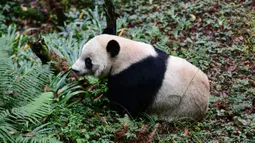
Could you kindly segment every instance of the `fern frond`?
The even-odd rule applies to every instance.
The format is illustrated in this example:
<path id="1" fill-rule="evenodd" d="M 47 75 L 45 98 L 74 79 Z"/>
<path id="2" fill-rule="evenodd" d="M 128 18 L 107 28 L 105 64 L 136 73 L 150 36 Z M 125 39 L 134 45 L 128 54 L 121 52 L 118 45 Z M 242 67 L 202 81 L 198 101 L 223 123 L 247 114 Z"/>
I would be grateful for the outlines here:
<path id="1" fill-rule="evenodd" d="M 54 138 L 47 134 L 48 132 L 46 131 L 51 130 L 53 129 L 49 128 L 45 128 L 51 123 L 45 123 L 47 124 L 40 125 L 40 126 L 35 128 L 31 133 L 28 134 L 30 135 L 25 135 L 17 137 L 16 142 L 24 142 L 41 143 L 60 143 L 60 141 Z"/>
<path id="2" fill-rule="evenodd" d="M 51 104 L 53 97 L 53 93 L 51 92 L 41 94 L 38 98 L 36 98 L 31 102 L 25 106 L 17 108 L 12 108 L 11 112 L 7 110 L 1 112 L 0 115 L 0 141 L 6 142 L 13 141 L 13 136 L 11 136 L 9 132 L 11 131 L 16 132 L 16 127 L 17 129 L 19 125 L 26 123 L 28 121 L 35 124 L 40 122 L 37 120 L 50 114 L 52 110 L 51 105 Z M 42 141 L 46 141 L 51 138 L 46 138 L 43 140 L 42 138 Z M 35 131 L 39 130 L 39 128 L 36 130 Z M 33 140 L 33 138 L 30 139 Z"/>
<path id="3" fill-rule="evenodd" d="M 9 83 L 11 78 L 10 76 L 11 74 L 9 70 L 7 69 L 11 69 L 10 61 L 9 61 L 7 56 L 0 48 L 0 65 L 1 63 L 0 70 L 0 76 L 1 74 L 0 79 L 1 82 L 0 87 L 0 91 L 2 91 L 6 88 L 6 85 L 7 87 Z M 1 41 L 0 43 L 1 45 Z M 1 92 L 0 93 L 1 95 Z"/>
<path id="4" fill-rule="evenodd" d="M 18 77 L 13 81 L 11 90 L 13 91 L 13 95 L 15 95 L 15 104 L 18 106 L 22 106 L 26 104 L 42 93 L 43 91 L 44 86 L 49 82 L 49 77 L 52 73 L 49 68 L 49 66 L 36 66 L 26 73 Z"/>
<path id="5" fill-rule="evenodd" d="M 244 102 L 237 104 L 233 104 L 232 106 L 232 110 L 234 113 L 238 113 L 244 109 L 248 107 L 251 107 L 253 105 L 249 102 Z"/>
<path id="6" fill-rule="evenodd" d="M 21 136 L 16 139 L 16 142 L 20 143 L 21 142 L 28 143 L 26 142 L 37 143 L 61 143 L 60 141 L 54 138 L 47 137 L 39 135 L 40 136 L 29 137 L 25 137 Z"/>
<path id="7" fill-rule="evenodd" d="M 42 136 L 38 131 L 39 135 L 38 136 L 30 137 L 24 137 L 21 135 L 24 131 L 28 131 L 36 125 L 36 123 L 41 123 L 39 120 L 48 115 L 52 112 L 52 108 L 53 94 L 52 92 L 43 93 L 44 86 L 49 83 L 49 80 L 52 75 L 52 71 L 48 65 L 43 66 L 39 65 L 34 65 L 29 68 L 25 65 L 19 69 L 15 69 L 15 67 L 8 55 L 6 49 L 11 47 L 9 42 L 7 38 L 1 37 L 0 40 L 0 90 L 0 142 L 17 142 L 17 137 L 21 137 L 19 141 L 42 142 L 57 142 L 57 140 L 47 137 L 47 132 Z M 42 129 L 39 131 L 47 131 L 46 129 Z M 42 128 L 45 126 L 39 126 Z"/>
<path id="8" fill-rule="evenodd" d="M 32 122 L 39 122 L 38 119 L 50 114 L 52 110 L 51 105 L 51 104 L 53 100 L 53 93 L 51 92 L 45 92 L 47 93 L 43 93 L 28 104 L 22 107 L 14 108 L 11 111 L 13 115 L 14 118 L 18 119 L 22 119 L 29 120 Z"/>
<path id="9" fill-rule="evenodd" d="M 0 123 L 0 141 L 7 142 L 5 143 L 14 142 L 14 140 L 10 133 L 10 131 L 16 132 L 14 131 L 16 131 L 12 126 L 12 125 L 5 122 L 1 122 L 3 123 Z"/>
<path id="10" fill-rule="evenodd" d="M 50 114 L 52 110 L 51 105 L 51 104 L 53 97 L 53 93 L 49 92 L 42 94 L 33 100 L 33 101 L 26 105 L 22 107 L 16 108 L 14 108 L 10 111 L 6 110 L 1 112 L 0 115 L 0 136 L 4 137 L 2 139 L 0 138 L 0 141 L 6 142 L 4 141 L 12 141 L 13 139 L 9 132 L 11 131 L 16 132 L 16 127 L 17 129 L 19 124 L 20 125 L 26 123 L 26 121 L 30 121 L 32 123 L 39 123 L 39 121 L 37 120 Z M 9 124 L 12 123 L 14 124 Z"/>
<path id="11" fill-rule="evenodd" d="M 3 110 L 2 112 L 1 110 L 0 117 L 0 121 L 2 121 L 7 118 L 7 117 L 11 115 L 11 111 L 10 113 L 9 110 Z"/>
<path id="12" fill-rule="evenodd" d="M 0 100 L 0 107 L 6 108 L 6 105 L 13 107 L 17 107 L 22 106 L 33 100 L 36 97 L 42 93 L 45 86 L 49 81 L 51 74 L 52 76 L 52 72 L 49 67 L 50 66 L 34 66 L 31 70 L 21 75 L 9 71 L 5 69 L 6 70 L 2 72 L 0 68 L 0 74 L 4 76 L 0 76 L 1 85 L 0 86 L 0 98 L 7 98 L 4 100 Z M 7 95 L 9 96 L 2 97 L 1 94 Z M 11 75 L 18 75 L 17 77 L 13 76 Z M 1 60 L 0 64 L 2 64 Z M 6 68 L 9 66 L 5 66 Z"/>

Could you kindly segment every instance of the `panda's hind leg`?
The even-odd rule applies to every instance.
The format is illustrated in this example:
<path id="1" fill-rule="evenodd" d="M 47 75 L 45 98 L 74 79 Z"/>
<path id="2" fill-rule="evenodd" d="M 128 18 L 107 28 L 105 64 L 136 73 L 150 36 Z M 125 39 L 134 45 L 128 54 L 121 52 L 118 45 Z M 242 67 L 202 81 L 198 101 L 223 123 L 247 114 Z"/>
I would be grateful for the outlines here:
<path id="1" fill-rule="evenodd" d="M 180 103 L 178 107 L 172 115 L 179 119 L 181 118 L 185 118 L 189 117 L 195 119 L 200 119 L 204 117 L 208 109 L 209 93 L 210 92 L 203 89 L 200 89 L 194 86 L 190 86 L 186 93 L 182 98 Z"/>

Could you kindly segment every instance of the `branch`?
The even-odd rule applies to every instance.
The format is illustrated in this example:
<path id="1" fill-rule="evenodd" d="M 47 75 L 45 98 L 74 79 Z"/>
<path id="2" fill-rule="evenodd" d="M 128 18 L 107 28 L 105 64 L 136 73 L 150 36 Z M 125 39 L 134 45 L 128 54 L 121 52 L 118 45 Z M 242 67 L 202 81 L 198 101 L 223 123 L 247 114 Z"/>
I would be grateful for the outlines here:
<path id="1" fill-rule="evenodd" d="M 41 60 L 42 64 L 46 64 L 50 63 L 50 64 L 53 69 L 56 75 L 57 74 L 60 72 L 66 72 L 69 68 L 68 63 L 67 65 L 66 59 L 60 56 L 53 51 L 49 49 L 45 43 L 43 38 L 39 38 L 38 40 L 34 41 L 31 38 L 28 42 L 32 50 L 40 60 Z"/>

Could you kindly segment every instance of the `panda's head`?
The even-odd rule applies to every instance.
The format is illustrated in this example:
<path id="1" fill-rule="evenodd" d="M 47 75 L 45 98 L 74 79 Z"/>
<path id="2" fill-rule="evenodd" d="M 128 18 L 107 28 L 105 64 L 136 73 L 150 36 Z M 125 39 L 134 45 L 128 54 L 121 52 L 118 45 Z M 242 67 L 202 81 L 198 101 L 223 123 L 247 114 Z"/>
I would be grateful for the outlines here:
<path id="1" fill-rule="evenodd" d="M 118 42 L 116 40 L 109 38 L 112 36 L 110 35 L 106 35 L 102 36 L 97 36 L 87 42 L 83 47 L 81 54 L 79 58 L 72 66 L 72 70 L 77 74 L 81 76 L 84 75 L 92 75 L 96 77 L 100 78 L 104 77 L 108 75 L 111 69 L 114 58 L 118 55 L 120 50 L 120 46 Z"/>
<path id="2" fill-rule="evenodd" d="M 153 56 L 153 57 L 157 56 L 155 49 L 149 44 L 141 42 L 135 41 L 121 37 L 113 35 L 105 34 L 100 35 L 96 36 L 90 40 L 85 44 L 83 48 L 80 56 L 78 60 L 73 64 L 72 69 L 75 73 L 81 76 L 84 75 L 92 75 L 99 78 L 102 78 L 110 74 L 112 75 L 117 74 L 121 72 L 132 65 L 144 59 L 149 56 Z"/>

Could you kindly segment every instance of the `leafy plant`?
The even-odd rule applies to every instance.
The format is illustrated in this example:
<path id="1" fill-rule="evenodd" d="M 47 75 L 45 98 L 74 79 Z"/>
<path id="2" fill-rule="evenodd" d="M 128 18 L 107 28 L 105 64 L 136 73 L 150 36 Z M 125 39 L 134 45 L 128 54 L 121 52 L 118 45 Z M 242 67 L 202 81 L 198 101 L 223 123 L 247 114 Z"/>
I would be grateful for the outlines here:
<path id="1" fill-rule="evenodd" d="M 155 131 L 155 135 L 149 138 L 155 142 L 254 142 L 255 136 L 254 97 L 255 93 L 254 86 L 254 63 L 255 59 L 254 50 L 255 45 L 254 30 L 254 11 L 250 10 L 251 1 L 233 1 L 229 2 L 217 0 L 192 1 L 186 2 L 172 1 L 124 1 L 114 0 L 118 17 L 117 22 L 117 32 L 122 36 L 135 40 L 149 43 L 167 52 L 172 55 L 184 58 L 197 66 L 207 73 L 210 80 L 211 98 L 208 112 L 204 120 L 195 122 L 183 120 L 169 123 L 161 122 L 161 126 Z M 28 37 L 21 32 L 17 35 L 15 26 L 7 26 L 2 23 L 0 35 L 6 38 L 0 43 L 9 49 L 4 50 L 5 57 L 1 57 L 0 78 L 1 83 L 0 88 L 1 125 L 0 134 L 6 142 L 10 140 L 18 142 L 53 142 L 57 139 L 66 142 L 116 142 L 120 141 L 139 142 L 149 142 L 148 136 L 156 122 L 152 120 L 148 121 L 134 121 L 127 118 L 121 118 L 107 107 L 108 100 L 103 96 L 107 89 L 106 83 L 87 76 L 88 81 L 82 80 L 74 82 L 67 76 L 69 72 L 52 76 L 48 66 L 41 66 L 39 60 L 26 45 Z M 65 22 L 65 27 L 57 27 L 62 31 L 53 33 L 42 34 L 48 47 L 67 60 L 69 67 L 78 57 L 84 44 L 91 38 L 101 33 L 106 24 L 100 1 L 95 1 L 98 4 L 82 9 L 71 8 L 68 12 L 69 20 Z M 9 17 L 17 18 L 12 15 L 3 15 L 0 8 L 0 22 Z M 142 135 L 139 133 L 145 124 L 150 125 Z M 67 9 L 71 1 L 63 0 L 64 5 Z M 11 2 L 5 2 L 2 6 L 11 4 Z M 42 77 L 46 81 L 41 83 Z M 14 120 L 14 117 L 20 120 Z"/>
<path id="2" fill-rule="evenodd" d="M 39 142 L 43 142 L 47 140 L 56 141 L 55 139 L 51 138 L 51 139 L 46 136 L 43 133 L 37 132 L 38 128 L 31 132 L 31 129 L 36 128 L 37 124 L 42 122 L 42 118 L 50 114 L 52 110 L 51 106 L 53 97 L 53 93 L 49 92 L 43 93 L 43 89 L 46 83 L 49 82 L 49 77 L 51 76 L 51 72 L 48 66 L 38 66 L 34 67 L 28 71 L 17 70 L 13 68 L 12 62 L 8 57 L 6 50 L 6 48 L 11 48 L 5 37 L 1 37 L 0 40 L 0 65 L 1 63 L 0 72 L 0 79 L 1 83 L 0 88 L 0 142 L 9 142 L 24 141 L 29 139 L 25 138 L 27 137 L 31 138 L 28 140 L 31 140 Z M 32 134 L 36 132 L 38 135 Z"/>
<path id="3" fill-rule="evenodd" d="M 18 20 L 14 17 L 17 16 L 18 16 L 20 11 L 19 2 L 20 1 L 15 0 L 11 1 L 3 1 L 0 6 L 0 29 L 1 31 L 6 29 L 8 26 L 5 24 L 10 22 L 12 21 L 16 21 Z M 3 33 L 0 33 L 0 37 L 2 34 Z"/>
<path id="4" fill-rule="evenodd" d="M 89 92 L 83 91 L 81 86 L 78 85 L 79 81 L 69 83 L 68 78 L 67 78 L 70 72 L 69 70 L 68 72 L 64 73 L 65 74 L 60 73 L 56 76 L 51 79 L 50 81 L 49 90 L 56 94 L 55 96 L 55 100 L 58 101 L 58 104 L 67 104 L 65 103 L 74 96 L 77 95 L 82 94 L 86 94 Z"/>

